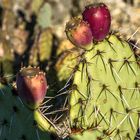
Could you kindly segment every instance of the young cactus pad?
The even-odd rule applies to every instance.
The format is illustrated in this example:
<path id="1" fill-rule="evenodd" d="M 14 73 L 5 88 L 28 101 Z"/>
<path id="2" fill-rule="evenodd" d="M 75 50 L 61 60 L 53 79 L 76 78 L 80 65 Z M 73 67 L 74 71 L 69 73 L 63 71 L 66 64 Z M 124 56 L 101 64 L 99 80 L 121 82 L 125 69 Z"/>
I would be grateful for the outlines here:
<path id="1" fill-rule="evenodd" d="M 56 66 L 55 64 L 55 68 L 57 72 L 57 74 L 59 81 L 67 80 L 70 76 L 73 70 L 73 69 L 76 65 L 80 56 L 80 54 L 79 49 L 74 49 L 76 48 L 72 49 L 68 51 L 66 51 L 61 55 L 57 61 Z"/>
<path id="2" fill-rule="evenodd" d="M 140 70 L 139 66 L 136 61 L 135 57 L 129 45 L 126 41 L 123 41 L 114 35 L 110 35 L 108 38 L 99 43 L 95 44 L 90 48 L 82 55 L 79 64 L 79 70 L 74 74 L 73 89 L 70 98 L 70 122 L 72 129 L 81 131 L 88 130 L 95 134 L 96 137 L 95 140 L 100 139 L 110 140 L 111 139 L 115 140 L 120 139 L 134 139 L 137 130 L 139 126 L 140 96 L 139 83 L 140 85 Z"/>

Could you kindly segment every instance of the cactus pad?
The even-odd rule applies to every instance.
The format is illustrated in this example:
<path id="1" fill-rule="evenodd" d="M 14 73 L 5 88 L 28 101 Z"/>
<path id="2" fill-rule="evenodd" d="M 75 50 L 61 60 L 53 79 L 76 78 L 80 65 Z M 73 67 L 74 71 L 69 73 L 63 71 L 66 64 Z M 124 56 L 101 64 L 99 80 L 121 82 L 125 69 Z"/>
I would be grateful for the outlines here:
<path id="1" fill-rule="evenodd" d="M 78 129 L 81 131 L 85 129 L 95 129 L 99 132 L 99 136 L 96 136 L 102 139 L 134 139 L 134 137 L 138 128 L 139 121 L 139 117 L 140 105 L 139 106 L 140 99 L 139 92 L 140 74 L 140 70 L 133 53 L 128 43 L 124 41 L 113 35 L 112 34 L 109 38 L 97 44 L 97 45 L 93 44 L 93 47 L 86 51 L 82 57 L 79 66 L 79 71 L 76 72 L 74 76 L 73 89 L 70 99 L 70 119 L 72 128 L 76 130 Z"/>
<path id="2" fill-rule="evenodd" d="M 41 131 L 40 126 L 35 119 L 36 118 L 35 115 L 39 113 L 36 111 L 32 111 L 25 107 L 21 100 L 20 99 L 14 90 L 13 93 L 11 87 L 2 85 L 0 83 L 0 113 L 0 139 L 3 140 L 8 140 L 12 139 L 17 140 L 50 140 L 50 136 L 46 131 L 44 134 L 43 128 Z M 49 128 L 50 127 L 49 123 L 47 127 L 47 124 L 45 127 Z M 40 116 L 36 119 L 40 120 Z"/>

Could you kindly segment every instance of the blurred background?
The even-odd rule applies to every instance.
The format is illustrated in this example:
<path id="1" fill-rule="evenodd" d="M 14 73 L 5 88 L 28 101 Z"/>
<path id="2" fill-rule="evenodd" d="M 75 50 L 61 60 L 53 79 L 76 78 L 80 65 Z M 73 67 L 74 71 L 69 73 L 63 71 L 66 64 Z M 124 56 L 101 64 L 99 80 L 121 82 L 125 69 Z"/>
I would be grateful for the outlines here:
<path id="1" fill-rule="evenodd" d="M 105 2 L 111 11 L 112 19 L 112 29 L 118 30 L 123 32 L 124 33 L 132 35 L 136 30 L 139 26 L 140 14 L 140 0 L 116 0 L 118 1 L 110 0 L 0 0 L 0 11 L 1 15 L 0 16 L 1 22 L 1 26 L 6 21 L 2 21 L 5 16 L 7 15 L 3 15 L 4 10 L 9 10 L 11 13 L 11 17 L 8 18 L 7 25 L 11 20 L 11 24 L 9 23 L 11 26 L 17 24 L 21 24 L 22 21 L 26 24 L 30 22 L 34 22 L 34 24 L 37 24 L 42 27 L 52 27 L 54 31 L 54 32 L 59 38 L 64 37 L 64 30 L 66 21 L 71 17 L 81 14 L 82 11 L 86 5 L 97 2 Z M 14 18 L 12 18 L 12 13 L 13 15 Z"/>
<path id="2" fill-rule="evenodd" d="M 49 71 L 50 67 L 52 67 L 56 70 L 60 68 L 59 64 L 61 64 L 62 56 L 61 54 L 66 50 L 73 48 L 73 45 L 66 39 L 65 30 L 65 24 L 71 17 L 80 15 L 86 5 L 96 2 L 104 2 L 109 8 L 111 12 L 112 20 L 112 24 L 111 28 L 112 32 L 119 35 L 130 42 L 134 48 L 136 54 L 139 58 L 139 48 L 138 50 L 140 39 L 140 0 L 92 0 L 0 0 L 0 77 L 4 76 L 9 77 L 17 72 L 22 66 L 26 66 L 30 65 L 35 66 L 40 66 L 42 70 Z"/>

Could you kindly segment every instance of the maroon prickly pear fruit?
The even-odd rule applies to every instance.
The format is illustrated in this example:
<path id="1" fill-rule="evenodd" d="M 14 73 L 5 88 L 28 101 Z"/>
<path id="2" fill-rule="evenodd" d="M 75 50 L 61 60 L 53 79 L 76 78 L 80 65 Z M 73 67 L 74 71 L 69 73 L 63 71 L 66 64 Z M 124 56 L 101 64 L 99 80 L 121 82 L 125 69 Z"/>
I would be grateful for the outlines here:
<path id="1" fill-rule="evenodd" d="M 111 23 L 111 18 L 110 11 L 109 11 L 107 6 L 106 5 L 102 3 L 100 3 L 91 5 L 85 7 L 85 9 L 82 14 L 83 16 L 83 20 L 87 21 L 89 24 L 92 32 L 93 38 L 93 40 L 98 41 L 102 41 L 106 37 L 109 32 Z"/>
<path id="2" fill-rule="evenodd" d="M 45 76 L 45 74 L 37 68 L 32 67 L 28 67 L 26 68 L 22 68 L 18 74 L 17 73 L 16 81 L 17 89 L 19 96 L 25 105 L 26 104 L 29 108 L 34 109 L 38 108 L 44 99 L 46 94 L 47 88 L 47 82 Z"/>
<path id="3" fill-rule="evenodd" d="M 76 17 L 72 19 L 66 24 L 66 34 L 69 40 L 75 45 L 79 47 L 83 47 L 90 44 L 92 42 L 93 36 L 92 38 L 92 33 L 88 23 L 84 21 L 80 18 L 78 17 Z"/>

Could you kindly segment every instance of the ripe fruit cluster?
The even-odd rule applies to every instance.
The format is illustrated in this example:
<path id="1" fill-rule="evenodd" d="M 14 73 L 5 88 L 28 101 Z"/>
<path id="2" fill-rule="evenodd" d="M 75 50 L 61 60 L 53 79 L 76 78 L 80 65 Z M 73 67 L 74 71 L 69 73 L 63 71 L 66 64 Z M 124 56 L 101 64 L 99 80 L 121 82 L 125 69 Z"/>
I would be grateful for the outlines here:
<path id="1" fill-rule="evenodd" d="M 85 9 L 82 14 L 82 17 L 76 17 L 72 19 L 72 20 L 67 23 L 66 28 L 66 33 L 68 37 L 74 45 L 79 46 L 77 47 L 82 47 L 88 45 L 94 41 L 101 41 L 105 39 L 105 38 L 108 34 L 110 29 L 111 21 L 111 16 L 109 11 L 106 5 L 102 3 L 98 3 L 98 4 L 89 5 L 85 7 Z"/>

